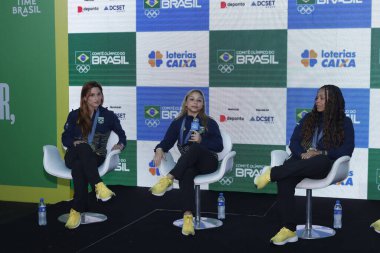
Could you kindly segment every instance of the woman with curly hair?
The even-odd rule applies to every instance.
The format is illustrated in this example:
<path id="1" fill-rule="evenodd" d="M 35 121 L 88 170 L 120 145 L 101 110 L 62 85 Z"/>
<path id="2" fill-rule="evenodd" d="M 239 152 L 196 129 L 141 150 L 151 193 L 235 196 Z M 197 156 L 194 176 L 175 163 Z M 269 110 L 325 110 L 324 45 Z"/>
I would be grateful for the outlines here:
<path id="1" fill-rule="evenodd" d="M 290 144 L 291 156 L 280 166 L 271 167 L 266 166 L 260 176 L 255 177 L 254 183 L 258 189 L 262 189 L 270 182 L 277 182 L 278 193 L 277 197 L 278 201 L 278 208 L 282 222 L 280 231 L 272 238 L 270 242 L 276 245 L 283 245 L 289 242 L 295 242 L 299 239 L 296 234 L 295 192 L 296 185 L 305 178 L 320 179 L 325 178 L 331 169 L 335 160 L 343 156 L 351 156 L 354 149 L 354 131 L 351 119 L 345 115 L 345 102 L 341 91 L 337 86 L 331 85 L 324 85 L 318 91 L 312 111 L 304 116 L 295 128 L 290 140 Z"/>

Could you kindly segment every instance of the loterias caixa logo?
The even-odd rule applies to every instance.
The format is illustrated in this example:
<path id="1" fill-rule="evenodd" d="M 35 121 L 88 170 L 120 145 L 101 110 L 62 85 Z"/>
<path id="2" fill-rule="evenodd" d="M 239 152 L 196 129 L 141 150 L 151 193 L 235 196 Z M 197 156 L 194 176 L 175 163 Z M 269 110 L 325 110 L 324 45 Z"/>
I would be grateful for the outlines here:
<path id="1" fill-rule="evenodd" d="M 6 83 L 0 83 L 0 120 L 4 120 L 9 121 L 13 125 L 15 122 L 15 115 L 10 113 L 10 94 L 9 85 Z"/>

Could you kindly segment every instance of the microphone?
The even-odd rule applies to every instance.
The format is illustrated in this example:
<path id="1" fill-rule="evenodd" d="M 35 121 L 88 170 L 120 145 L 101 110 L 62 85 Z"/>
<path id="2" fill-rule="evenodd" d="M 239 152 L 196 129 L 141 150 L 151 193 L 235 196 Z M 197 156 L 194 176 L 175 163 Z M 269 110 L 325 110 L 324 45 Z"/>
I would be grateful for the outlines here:
<path id="1" fill-rule="evenodd" d="M 190 131 L 195 132 L 193 131 L 198 131 L 200 127 L 199 119 L 195 117 L 194 118 L 191 124 L 191 128 Z"/>

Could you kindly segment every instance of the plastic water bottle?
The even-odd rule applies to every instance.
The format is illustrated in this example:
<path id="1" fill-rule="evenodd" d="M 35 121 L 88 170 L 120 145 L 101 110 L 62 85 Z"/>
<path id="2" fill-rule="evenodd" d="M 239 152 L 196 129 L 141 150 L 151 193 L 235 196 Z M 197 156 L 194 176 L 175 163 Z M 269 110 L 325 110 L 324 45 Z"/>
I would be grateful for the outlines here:
<path id="1" fill-rule="evenodd" d="M 44 198 L 41 198 L 39 203 L 38 210 L 38 223 L 40 226 L 44 226 L 47 225 L 47 217 L 46 206 L 44 202 Z"/>
<path id="2" fill-rule="evenodd" d="M 336 202 L 334 206 L 334 218 L 333 227 L 337 229 L 343 228 L 342 227 L 342 205 L 341 205 L 339 200 L 336 200 Z"/>
<path id="3" fill-rule="evenodd" d="M 225 199 L 223 195 L 223 193 L 219 193 L 218 200 L 218 219 L 225 219 Z"/>

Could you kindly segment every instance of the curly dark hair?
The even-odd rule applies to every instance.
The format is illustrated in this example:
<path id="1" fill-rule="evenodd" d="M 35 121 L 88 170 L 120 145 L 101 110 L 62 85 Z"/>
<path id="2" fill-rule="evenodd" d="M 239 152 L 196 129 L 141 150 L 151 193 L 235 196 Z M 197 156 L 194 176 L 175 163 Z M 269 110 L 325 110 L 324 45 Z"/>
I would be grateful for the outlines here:
<path id="1" fill-rule="evenodd" d="M 345 101 L 340 88 L 334 85 L 329 84 L 321 87 L 318 91 L 324 90 L 326 99 L 325 103 L 325 107 L 323 119 L 323 143 L 326 149 L 333 147 L 337 147 L 341 145 L 343 141 L 344 137 L 344 130 L 345 108 Z M 317 110 L 315 103 L 312 110 L 305 119 L 301 133 L 301 135 L 303 138 L 302 145 L 306 148 L 310 147 L 311 142 L 315 131 L 315 127 L 318 123 L 320 115 Z"/>

